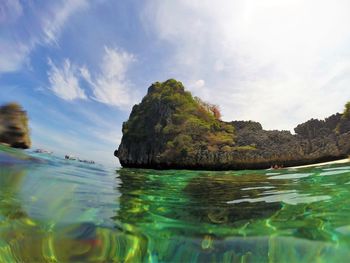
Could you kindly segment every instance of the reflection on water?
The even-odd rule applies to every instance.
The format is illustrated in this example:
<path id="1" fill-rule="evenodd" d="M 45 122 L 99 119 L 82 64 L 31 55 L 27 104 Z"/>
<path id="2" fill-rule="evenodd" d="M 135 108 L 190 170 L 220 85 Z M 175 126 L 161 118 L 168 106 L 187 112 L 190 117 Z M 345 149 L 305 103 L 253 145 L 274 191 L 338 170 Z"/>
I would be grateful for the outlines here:
<path id="1" fill-rule="evenodd" d="M 350 257 L 350 203 L 349 166 L 329 166 L 322 168 L 307 168 L 298 170 L 217 172 L 195 171 L 166 171 L 121 169 L 116 172 L 101 166 L 68 161 L 53 156 L 27 155 L 1 146 L 0 159 L 0 262 L 285 262 L 347 262 Z"/>
<path id="2" fill-rule="evenodd" d="M 281 181 L 272 186 L 271 180 L 267 178 L 262 179 L 262 174 L 250 174 L 246 176 L 238 176 L 233 174 L 223 175 L 214 173 L 192 179 L 185 188 L 184 191 L 190 198 L 193 204 L 191 211 L 191 215 L 195 216 L 196 221 L 209 223 L 222 224 L 234 224 L 238 222 L 245 224 L 249 223 L 257 219 L 262 219 L 267 218 L 272 215 L 282 207 L 281 203 L 267 203 L 262 199 L 256 202 L 250 202 L 245 200 L 253 200 L 259 197 L 266 187 L 272 188 L 276 191 L 283 191 L 284 185 Z M 239 200 L 243 197 L 242 201 L 236 202 L 236 200 Z"/>

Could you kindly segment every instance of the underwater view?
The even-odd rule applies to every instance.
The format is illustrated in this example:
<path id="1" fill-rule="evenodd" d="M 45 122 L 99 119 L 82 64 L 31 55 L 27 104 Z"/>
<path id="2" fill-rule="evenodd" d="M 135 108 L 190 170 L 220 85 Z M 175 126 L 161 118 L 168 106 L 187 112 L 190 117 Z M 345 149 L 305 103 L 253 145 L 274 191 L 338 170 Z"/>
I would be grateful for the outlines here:
<path id="1" fill-rule="evenodd" d="M 47 154 L 24 152 L 0 145 L 0 262 L 328 262 L 346 262 L 350 257 L 350 163 L 329 165 L 318 167 L 294 169 L 226 171 L 221 172 L 178 170 L 116 169 L 104 167 L 98 164 L 81 163 Z"/>

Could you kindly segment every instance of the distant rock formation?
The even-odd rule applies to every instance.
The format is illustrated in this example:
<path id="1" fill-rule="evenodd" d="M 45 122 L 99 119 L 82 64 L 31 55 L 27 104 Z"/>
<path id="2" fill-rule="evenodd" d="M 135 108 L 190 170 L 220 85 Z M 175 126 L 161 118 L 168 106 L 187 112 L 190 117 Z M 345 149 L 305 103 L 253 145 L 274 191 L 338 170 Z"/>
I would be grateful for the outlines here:
<path id="1" fill-rule="evenodd" d="M 119 158 L 122 167 L 132 167 L 166 169 L 171 168 L 222 170 L 229 169 L 257 169 L 268 168 L 272 165 L 288 166 L 308 164 L 323 161 L 328 161 L 346 157 L 350 152 L 350 114 L 335 114 L 324 120 L 311 120 L 297 126 L 294 135 L 287 131 L 267 131 L 263 129 L 260 123 L 251 121 L 242 121 L 224 122 L 219 119 L 220 115 L 217 106 L 205 103 L 197 98 L 193 98 L 191 94 L 185 90 L 181 82 L 172 79 L 162 83 L 157 82 L 151 85 L 141 103 L 134 106 L 128 121 L 123 124 L 123 136 L 120 146 L 115 152 L 115 156 Z"/>
<path id="2" fill-rule="evenodd" d="M 10 103 L 0 107 L 0 143 L 3 143 L 15 148 L 21 148 L 25 149 L 30 148 L 31 144 L 30 135 L 29 137 L 28 118 L 26 113 L 21 106 L 15 103 Z"/>

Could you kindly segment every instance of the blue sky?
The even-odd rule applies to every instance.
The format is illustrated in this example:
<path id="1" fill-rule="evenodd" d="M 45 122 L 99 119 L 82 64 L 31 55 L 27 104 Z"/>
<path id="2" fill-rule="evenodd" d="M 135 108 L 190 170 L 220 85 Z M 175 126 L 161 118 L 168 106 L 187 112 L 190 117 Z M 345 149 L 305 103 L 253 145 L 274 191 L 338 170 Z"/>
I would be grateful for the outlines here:
<path id="1" fill-rule="evenodd" d="M 116 1 L 98 0 L 94 1 L 80 0 L 35 1 L 30 0 L 1 0 L 0 8 L 0 103 L 16 101 L 22 104 L 30 116 L 30 125 L 34 148 L 46 148 L 62 155 L 67 153 L 111 165 L 118 164 L 112 153 L 121 140 L 121 124 L 128 118 L 132 105 L 140 101 L 151 83 L 172 78 L 180 79 L 190 91 L 206 100 L 220 105 L 225 120 L 242 119 L 260 121 L 266 129 L 293 129 L 295 125 L 312 117 L 322 118 L 341 110 L 350 97 L 350 29 L 350 4 L 348 0 L 284 0 L 218 0 L 214 2 L 209 0 L 143 0 Z"/>

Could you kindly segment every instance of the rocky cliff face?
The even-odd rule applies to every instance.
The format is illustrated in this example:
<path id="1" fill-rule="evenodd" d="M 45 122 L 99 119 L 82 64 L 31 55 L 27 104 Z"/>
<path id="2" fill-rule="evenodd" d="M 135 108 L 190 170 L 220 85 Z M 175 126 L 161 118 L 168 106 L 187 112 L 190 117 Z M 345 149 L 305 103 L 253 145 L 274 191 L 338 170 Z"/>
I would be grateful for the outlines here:
<path id="1" fill-rule="evenodd" d="M 22 107 L 15 103 L 11 103 L 0 107 L 0 143 L 8 144 L 9 146 L 17 148 L 21 148 L 25 149 L 30 147 L 31 143 L 29 135 L 28 120 L 26 112 L 22 108 Z"/>
<path id="2" fill-rule="evenodd" d="M 217 108 L 210 104 L 206 105 L 186 91 L 181 83 L 174 80 L 169 80 L 163 83 L 154 83 L 150 88 L 140 104 L 134 106 L 129 119 L 123 126 L 123 136 L 121 144 L 115 153 L 123 167 L 163 168 L 212 169 L 216 170 L 231 169 L 252 169 L 267 168 L 275 164 L 287 166 L 306 164 L 337 159 L 347 156 L 350 152 L 350 118 L 344 114 L 336 114 L 324 120 L 311 120 L 297 126 L 294 135 L 287 131 L 267 131 L 263 129 L 260 123 L 249 121 L 242 121 L 224 122 L 218 119 Z"/>

